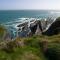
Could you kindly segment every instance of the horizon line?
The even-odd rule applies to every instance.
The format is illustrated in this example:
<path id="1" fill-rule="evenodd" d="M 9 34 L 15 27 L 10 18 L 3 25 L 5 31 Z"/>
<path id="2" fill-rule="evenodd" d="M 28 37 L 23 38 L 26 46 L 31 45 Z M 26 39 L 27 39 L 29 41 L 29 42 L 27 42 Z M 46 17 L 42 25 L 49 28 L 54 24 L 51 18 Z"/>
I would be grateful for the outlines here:
<path id="1" fill-rule="evenodd" d="M 60 9 L 0 9 L 0 11 L 3 10 L 60 10 Z"/>

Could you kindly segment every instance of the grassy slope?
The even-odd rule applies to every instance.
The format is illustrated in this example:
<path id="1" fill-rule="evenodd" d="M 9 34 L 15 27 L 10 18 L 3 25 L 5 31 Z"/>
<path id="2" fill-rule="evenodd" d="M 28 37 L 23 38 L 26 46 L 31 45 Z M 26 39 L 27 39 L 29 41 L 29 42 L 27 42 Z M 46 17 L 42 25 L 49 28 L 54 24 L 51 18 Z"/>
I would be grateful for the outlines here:
<path id="1" fill-rule="evenodd" d="M 18 38 L 14 41 L 6 43 L 5 41 L 4 43 L 1 42 L 0 45 L 1 45 L 0 47 L 1 49 L 0 49 L 0 60 L 48 60 L 48 57 L 45 56 L 42 50 L 41 46 L 40 46 L 41 44 L 40 44 L 41 42 L 46 41 L 48 42 L 48 47 L 50 50 L 48 50 L 52 52 L 53 49 L 53 52 L 55 51 L 60 53 L 60 34 L 59 35 L 54 35 L 54 36 L 42 36 L 41 34 L 40 36 L 33 36 L 33 37 L 28 37 L 28 38 Z M 47 55 L 51 54 L 54 55 L 54 53 L 50 53 Z M 3 46 L 3 48 L 1 48 L 1 46 Z M 59 55 L 60 56 L 60 55 L 57 53 L 57 55 Z M 5 47 L 8 46 L 7 48 Z M 4 44 L 6 44 L 6 46 Z M 2 45 L 1 44 L 2 44 Z M 17 44 L 18 44 L 18 45 Z M 52 60 L 52 59 L 51 60 Z"/>

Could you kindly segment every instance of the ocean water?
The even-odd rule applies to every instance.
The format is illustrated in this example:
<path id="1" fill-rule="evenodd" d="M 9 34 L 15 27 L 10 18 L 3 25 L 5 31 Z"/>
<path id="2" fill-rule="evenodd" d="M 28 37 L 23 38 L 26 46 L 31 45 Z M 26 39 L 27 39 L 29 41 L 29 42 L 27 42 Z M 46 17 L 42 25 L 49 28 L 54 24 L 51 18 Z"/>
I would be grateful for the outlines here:
<path id="1" fill-rule="evenodd" d="M 54 18 L 56 18 L 60 16 L 60 11 L 56 10 L 0 10 L 0 24 L 2 24 L 6 26 L 9 32 L 11 32 L 11 36 L 16 36 L 17 27 L 15 27 L 19 24 L 24 22 L 27 21 L 38 18 L 38 19 L 43 18 L 44 18 L 44 19 L 49 17 Z M 27 19 L 28 20 L 26 20 L 26 19 Z"/>
<path id="2" fill-rule="evenodd" d="M 57 10 L 2 10 L 0 11 L 0 23 L 9 23 L 9 22 L 19 21 L 19 18 L 47 18 L 47 17 L 57 17 L 60 16 L 60 11 L 57 11 Z M 21 20 L 21 19 L 20 19 Z M 23 20 L 23 19 L 22 20 Z"/>

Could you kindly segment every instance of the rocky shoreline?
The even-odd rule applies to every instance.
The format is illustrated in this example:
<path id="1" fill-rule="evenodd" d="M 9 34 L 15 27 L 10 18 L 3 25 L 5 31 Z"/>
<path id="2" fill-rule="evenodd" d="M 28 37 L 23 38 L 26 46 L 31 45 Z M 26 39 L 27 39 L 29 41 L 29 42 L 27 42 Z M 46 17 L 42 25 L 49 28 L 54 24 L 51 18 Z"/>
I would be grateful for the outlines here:
<path id="1" fill-rule="evenodd" d="M 46 34 L 47 35 L 54 35 L 56 33 L 57 35 L 56 31 L 60 32 L 60 22 L 59 18 L 55 19 L 49 18 L 45 19 L 32 19 L 30 22 L 28 19 L 28 21 L 21 23 L 16 26 L 18 28 L 16 32 L 14 32 L 15 34 L 14 36 L 13 31 L 11 35 L 11 32 L 6 34 L 4 37 L 5 40 L 8 39 L 6 40 L 11 39 L 15 39 L 17 37 L 26 37 L 36 35 Z M 25 19 L 27 20 L 27 18 Z M 7 35 L 8 35 L 8 36 L 7 37 Z"/>

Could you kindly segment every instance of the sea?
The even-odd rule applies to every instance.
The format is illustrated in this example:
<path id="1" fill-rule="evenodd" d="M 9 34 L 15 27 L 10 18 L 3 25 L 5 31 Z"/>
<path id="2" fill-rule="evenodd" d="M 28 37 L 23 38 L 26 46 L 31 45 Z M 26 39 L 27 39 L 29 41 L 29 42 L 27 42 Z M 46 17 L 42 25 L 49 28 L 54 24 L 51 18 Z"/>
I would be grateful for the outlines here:
<path id="1" fill-rule="evenodd" d="M 42 18 L 53 17 L 59 17 L 60 15 L 60 11 L 58 10 L 0 10 L 0 23 L 7 23 L 17 21 L 19 21 L 19 18 Z M 22 20 L 23 20 L 24 19 L 22 19 Z"/>
<path id="2" fill-rule="evenodd" d="M 30 19 L 31 18 L 38 19 L 42 18 L 43 19 L 50 17 L 51 18 L 56 18 L 60 16 L 60 11 L 58 10 L 0 10 L 0 24 L 2 24 L 6 26 L 7 28 L 8 29 L 14 31 L 16 31 L 16 25 L 24 22 L 26 19 L 26 17 L 28 22 Z"/>

